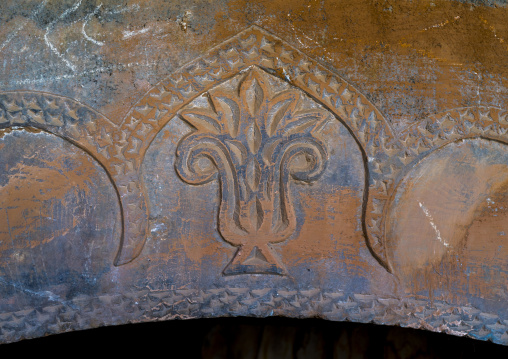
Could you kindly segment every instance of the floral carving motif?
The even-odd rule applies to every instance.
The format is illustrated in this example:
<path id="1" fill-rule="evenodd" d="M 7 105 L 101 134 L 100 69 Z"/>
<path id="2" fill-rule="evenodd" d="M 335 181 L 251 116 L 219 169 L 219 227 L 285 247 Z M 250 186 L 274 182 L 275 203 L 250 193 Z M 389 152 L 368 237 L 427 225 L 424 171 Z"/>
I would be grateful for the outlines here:
<path id="1" fill-rule="evenodd" d="M 311 184 L 321 176 L 326 166 L 327 156 L 325 145 L 316 135 L 328 120 L 330 114 L 317 107 L 301 106 L 303 93 L 295 89 L 284 89 L 277 92 L 270 84 L 270 75 L 255 67 L 247 72 L 239 83 L 229 88 L 220 87 L 209 91 L 200 98 L 205 105 L 185 108 L 180 111 L 181 117 L 196 130 L 184 137 L 178 145 L 175 168 L 182 180 L 193 185 L 201 185 L 217 179 L 220 185 L 220 206 L 218 218 L 218 230 L 225 241 L 238 248 L 234 258 L 224 271 L 225 275 L 247 273 L 284 274 L 285 270 L 269 245 L 285 240 L 295 232 L 297 221 L 289 187 L 291 182 Z"/>

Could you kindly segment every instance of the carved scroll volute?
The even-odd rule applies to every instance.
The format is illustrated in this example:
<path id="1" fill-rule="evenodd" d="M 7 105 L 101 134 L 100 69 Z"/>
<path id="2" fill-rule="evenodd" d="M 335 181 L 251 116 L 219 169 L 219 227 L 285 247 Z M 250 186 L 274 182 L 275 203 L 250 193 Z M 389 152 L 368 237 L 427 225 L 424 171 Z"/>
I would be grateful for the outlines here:
<path id="1" fill-rule="evenodd" d="M 247 273 L 284 274 L 285 269 L 269 245 L 284 241 L 294 233 L 297 223 L 289 186 L 292 181 L 309 184 L 317 180 L 325 169 L 327 158 L 326 147 L 314 134 L 325 122 L 328 115 L 325 111 L 315 108 L 303 110 L 298 108 L 302 94 L 296 90 L 286 90 L 273 94 L 268 84 L 267 74 L 254 67 L 245 76 L 236 89 L 230 91 L 222 89 L 211 90 L 203 96 L 208 100 L 208 107 L 185 107 L 179 115 L 196 130 L 183 138 L 178 146 L 175 168 L 182 180 L 189 184 L 200 185 L 218 179 L 220 187 L 220 207 L 218 217 L 218 230 L 224 240 L 238 249 L 233 259 L 224 271 L 225 275 Z"/>

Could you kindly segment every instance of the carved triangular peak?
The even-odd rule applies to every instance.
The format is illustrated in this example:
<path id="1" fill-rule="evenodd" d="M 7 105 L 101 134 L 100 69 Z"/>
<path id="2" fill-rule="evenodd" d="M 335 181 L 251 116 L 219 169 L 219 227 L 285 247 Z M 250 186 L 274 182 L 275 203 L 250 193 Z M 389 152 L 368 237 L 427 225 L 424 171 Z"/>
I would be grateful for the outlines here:
<path id="1" fill-rule="evenodd" d="M 259 249 L 257 246 L 255 246 L 248 257 L 247 258 L 242 264 L 243 265 L 253 265 L 255 266 L 266 265 L 268 261 L 267 259 Z"/>

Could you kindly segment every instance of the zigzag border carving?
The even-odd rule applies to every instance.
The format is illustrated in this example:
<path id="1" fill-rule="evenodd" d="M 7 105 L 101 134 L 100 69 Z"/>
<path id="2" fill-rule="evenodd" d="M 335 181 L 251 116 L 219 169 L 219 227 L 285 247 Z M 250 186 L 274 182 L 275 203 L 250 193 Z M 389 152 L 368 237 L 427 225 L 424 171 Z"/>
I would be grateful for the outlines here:
<path id="1" fill-rule="evenodd" d="M 324 291 L 320 289 L 292 290 L 281 288 L 265 288 L 254 290 L 247 288 L 219 288 L 206 290 L 190 289 L 159 291 L 143 290 L 129 293 L 71 300 L 42 308 L 25 310 L 10 313 L 0 314 L 0 337 L 5 343 L 70 331 L 135 322 L 143 322 L 225 316 L 246 316 L 253 315 L 263 317 L 275 315 L 297 317 L 318 317 L 335 321 L 352 321 L 362 323 L 371 323 L 418 328 L 460 336 L 466 336 L 482 340 L 489 340 L 499 344 L 508 345 L 508 321 L 501 318 L 496 313 L 483 312 L 474 306 L 466 305 L 453 305 L 438 301 L 430 302 L 411 298 L 401 299 L 351 293 Z"/>

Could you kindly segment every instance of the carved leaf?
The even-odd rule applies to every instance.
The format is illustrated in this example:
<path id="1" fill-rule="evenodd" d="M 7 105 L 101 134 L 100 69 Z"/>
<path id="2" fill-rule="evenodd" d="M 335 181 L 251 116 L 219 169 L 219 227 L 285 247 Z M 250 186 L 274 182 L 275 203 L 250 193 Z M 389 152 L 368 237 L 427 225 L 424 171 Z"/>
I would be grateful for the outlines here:
<path id="1" fill-rule="evenodd" d="M 218 114 L 222 116 L 222 121 L 226 126 L 229 133 L 232 138 L 236 138 L 238 134 L 239 127 L 241 115 L 240 107 L 236 101 L 228 97 L 224 96 L 212 96 L 212 100 Z"/>
<path id="2" fill-rule="evenodd" d="M 256 154 L 260 148 L 262 137 L 261 133 L 256 121 L 253 121 L 249 127 L 248 126 L 246 135 L 247 139 L 247 142 L 250 150 L 252 154 Z"/>
<path id="3" fill-rule="evenodd" d="M 181 113 L 182 118 L 188 123 L 194 127 L 200 132 L 217 134 L 221 134 L 221 127 L 214 114 L 209 111 L 198 109 L 193 109 Z"/>
<path id="4" fill-rule="evenodd" d="M 311 131 L 329 115 L 324 111 L 316 109 L 311 111 L 300 112 L 294 115 L 293 120 L 288 124 L 284 130 L 284 134 L 288 136 L 297 133 L 302 133 Z"/>
<path id="5" fill-rule="evenodd" d="M 253 157 L 251 157 L 247 165 L 246 172 L 246 181 L 248 185 L 253 192 L 257 192 L 259 184 L 261 175 L 261 170 L 258 161 Z"/>
<path id="6" fill-rule="evenodd" d="M 251 116 L 255 116 L 258 114 L 261 107 L 264 101 L 265 96 L 265 92 L 261 84 L 264 82 L 257 73 L 256 71 L 251 71 L 247 77 L 241 85 L 240 90 L 240 97 L 242 101 L 246 106 Z"/>
<path id="7" fill-rule="evenodd" d="M 264 164 L 265 163 L 267 166 L 271 166 L 273 163 L 273 155 L 274 151 L 278 145 L 283 141 L 279 138 L 266 143 L 265 144 L 262 151 Z"/>
<path id="8" fill-rule="evenodd" d="M 239 141 L 233 140 L 225 140 L 225 142 L 231 152 L 237 160 L 240 166 L 244 164 L 247 156 L 247 150 L 243 144 Z"/>
<path id="9" fill-rule="evenodd" d="M 272 100 L 269 106 L 266 117 L 266 128 L 267 134 L 271 137 L 275 134 L 280 123 L 286 116 L 290 116 L 294 111 L 297 104 L 300 96 L 298 92 L 294 91 L 288 91 L 275 96 Z"/>

